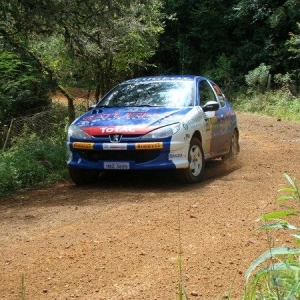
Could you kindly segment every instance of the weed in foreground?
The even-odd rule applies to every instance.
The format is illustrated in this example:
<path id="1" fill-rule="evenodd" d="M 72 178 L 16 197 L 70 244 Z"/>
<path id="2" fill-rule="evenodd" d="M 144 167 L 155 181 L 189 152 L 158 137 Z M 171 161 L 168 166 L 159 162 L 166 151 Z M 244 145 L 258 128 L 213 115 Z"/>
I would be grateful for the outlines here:
<path id="1" fill-rule="evenodd" d="M 291 187 L 280 189 L 279 191 L 282 195 L 276 200 L 281 202 L 285 201 L 289 201 L 289 205 L 286 210 L 269 213 L 261 216 L 260 220 L 265 223 L 258 228 L 261 230 L 266 230 L 268 233 L 270 248 L 256 259 L 250 266 L 246 273 L 246 284 L 244 296 L 243 300 L 253 300 L 286 299 L 293 300 L 300 299 L 300 247 L 299 249 L 300 239 L 299 228 L 286 221 L 285 218 L 292 215 L 299 216 L 300 200 L 300 192 L 298 187 L 296 181 L 286 174 L 284 174 Z M 292 235 L 296 240 L 298 247 L 294 248 L 286 247 L 273 247 L 274 239 L 274 234 L 276 230 L 286 230 L 293 231 Z M 255 273 L 254 272 L 257 268 L 261 268 Z"/>

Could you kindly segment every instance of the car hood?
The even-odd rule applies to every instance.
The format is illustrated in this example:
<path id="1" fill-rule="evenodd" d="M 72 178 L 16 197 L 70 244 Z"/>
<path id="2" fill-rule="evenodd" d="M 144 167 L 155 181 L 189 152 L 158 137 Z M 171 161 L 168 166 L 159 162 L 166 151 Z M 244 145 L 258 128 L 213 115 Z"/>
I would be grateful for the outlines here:
<path id="1" fill-rule="evenodd" d="M 178 122 L 189 112 L 194 108 L 176 108 L 154 107 L 125 107 L 123 108 L 96 108 L 88 112 L 73 122 L 75 124 L 88 134 L 92 136 L 98 136 L 112 134 L 145 134 L 157 128 Z"/>

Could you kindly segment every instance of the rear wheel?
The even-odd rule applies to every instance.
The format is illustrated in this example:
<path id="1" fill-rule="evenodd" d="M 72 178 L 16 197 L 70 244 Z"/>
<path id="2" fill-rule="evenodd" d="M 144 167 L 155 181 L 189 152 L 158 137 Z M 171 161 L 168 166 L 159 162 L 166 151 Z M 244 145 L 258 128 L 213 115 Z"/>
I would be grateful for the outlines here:
<path id="1" fill-rule="evenodd" d="M 96 181 L 98 177 L 100 172 L 96 170 L 83 169 L 77 168 L 73 168 L 69 167 L 69 173 L 70 177 L 76 185 L 83 185 L 91 183 Z"/>
<path id="2" fill-rule="evenodd" d="M 238 138 L 238 134 L 236 130 L 233 131 L 230 143 L 230 148 L 229 153 L 224 156 L 223 159 L 226 160 L 230 159 L 234 159 L 236 158 L 238 154 L 240 149 L 239 144 Z"/>
<path id="3" fill-rule="evenodd" d="M 194 183 L 200 181 L 203 174 L 205 161 L 204 163 L 204 154 L 202 146 L 200 141 L 196 138 L 192 138 L 190 144 L 188 156 L 189 165 L 188 168 L 184 169 L 178 169 L 177 171 L 178 179 L 183 182 L 188 183 Z"/>

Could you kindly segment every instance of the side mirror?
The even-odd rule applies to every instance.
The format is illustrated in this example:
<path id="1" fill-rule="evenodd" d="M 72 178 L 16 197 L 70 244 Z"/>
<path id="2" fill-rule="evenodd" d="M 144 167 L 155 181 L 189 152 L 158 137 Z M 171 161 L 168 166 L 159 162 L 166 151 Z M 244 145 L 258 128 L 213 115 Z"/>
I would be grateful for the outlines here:
<path id="1" fill-rule="evenodd" d="M 216 101 L 208 101 L 202 108 L 204 112 L 213 111 L 217 111 L 219 108 L 220 107 L 218 102 Z"/>

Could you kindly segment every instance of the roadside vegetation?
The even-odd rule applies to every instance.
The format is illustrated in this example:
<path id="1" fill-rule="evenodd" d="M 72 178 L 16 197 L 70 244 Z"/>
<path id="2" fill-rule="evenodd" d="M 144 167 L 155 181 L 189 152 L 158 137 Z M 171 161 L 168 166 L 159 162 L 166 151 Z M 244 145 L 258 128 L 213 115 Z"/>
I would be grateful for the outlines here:
<path id="1" fill-rule="evenodd" d="M 258 94 L 256 93 L 251 95 L 247 94 L 240 94 L 233 103 L 233 105 L 237 111 L 253 113 L 273 117 L 279 120 L 288 120 L 293 121 L 300 122 L 300 98 L 296 97 L 292 97 L 284 91 L 269 91 L 263 94 Z"/>
<path id="2" fill-rule="evenodd" d="M 48 133 L 36 131 L 31 133 L 25 125 L 22 134 L 12 139 L 9 150 L 5 151 L 0 151 L 0 196 L 3 196 L 11 192 L 26 188 L 61 180 L 67 178 L 66 161 L 66 127 L 67 123 L 66 121 L 47 129 Z M 55 109 L 53 109 L 52 113 L 55 113 Z"/>
<path id="3" fill-rule="evenodd" d="M 258 230 L 266 231 L 269 243 L 269 249 L 258 257 L 249 267 L 245 274 L 246 282 L 244 300 L 283 299 L 300 299 L 300 283 L 299 279 L 300 273 L 300 228 L 290 223 L 285 219 L 294 217 L 294 222 L 299 218 L 300 200 L 300 192 L 299 187 L 295 179 L 286 174 L 285 175 L 290 187 L 280 189 L 281 196 L 276 201 L 285 203 L 282 206 L 284 210 L 272 212 L 266 214 L 260 217 L 261 225 Z M 276 233 L 281 231 L 293 237 L 295 243 L 295 247 L 276 245 Z M 286 236 L 286 241 L 290 238 Z"/>
<path id="4" fill-rule="evenodd" d="M 278 74 L 274 76 L 273 81 L 274 85 L 276 85 L 276 89 L 272 89 L 268 86 L 272 80 L 270 72 L 270 66 L 266 66 L 265 64 L 262 64 L 253 70 L 249 71 L 247 75 L 245 75 L 245 81 L 246 85 L 243 91 L 239 92 L 234 99 L 233 104 L 236 110 L 240 111 L 260 114 L 273 117 L 279 120 L 283 120 L 300 121 L 300 96 L 296 91 L 296 87 L 291 75 L 289 74 L 282 75 Z"/>

